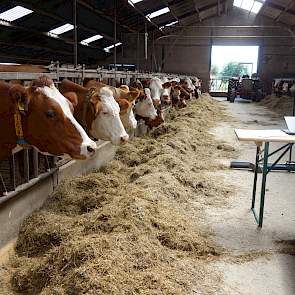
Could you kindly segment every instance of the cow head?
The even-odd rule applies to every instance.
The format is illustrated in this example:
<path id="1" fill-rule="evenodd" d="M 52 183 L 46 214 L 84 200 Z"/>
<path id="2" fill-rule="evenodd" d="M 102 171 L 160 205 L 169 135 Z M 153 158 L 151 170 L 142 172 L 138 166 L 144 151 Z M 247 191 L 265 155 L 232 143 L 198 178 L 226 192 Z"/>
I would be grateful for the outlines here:
<path id="1" fill-rule="evenodd" d="M 191 79 L 189 78 L 187 78 L 183 80 L 182 85 L 184 89 L 190 93 L 191 93 L 195 90 L 195 86 L 193 84 Z"/>
<path id="2" fill-rule="evenodd" d="M 99 98 L 101 102 L 101 111 L 97 115 L 95 119 L 92 123 L 92 132 L 93 136 L 99 139 L 110 141 L 115 145 L 123 144 L 128 141 L 129 137 L 125 130 L 120 118 L 120 108 L 118 104 L 114 99 L 112 91 L 107 87 L 103 87 L 99 89 Z"/>
<path id="3" fill-rule="evenodd" d="M 157 113 L 153 103 L 151 96 L 151 93 L 149 88 L 145 88 L 144 90 L 144 94 L 137 102 L 134 109 L 134 112 L 138 115 L 144 118 L 148 118 L 152 120 L 156 119 Z"/>
<path id="4" fill-rule="evenodd" d="M 161 104 L 161 100 L 162 101 L 166 103 L 169 103 L 170 100 L 171 84 L 170 82 L 166 82 L 165 80 L 164 84 L 158 77 L 155 77 L 150 80 L 150 82 L 149 87 L 151 91 L 151 95 L 153 102 L 155 106 L 159 106 Z"/>
<path id="5" fill-rule="evenodd" d="M 18 103 L 24 103 L 26 112 L 24 116 L 25 120 L 24 128 L 25 138 L 28 142 L 37 148 L 42 152 L 46 152 L 55 155 L 60 155 L 67 154 L 76 159 L 84 159 L 93 154 L 96 148 L 96 144 L 88 136 L 73 116 L 72 111 L 72 103 L 63 96 L 58 90 L 51 79 L 45 76 L 43 76 L 38 79 L 33 81 L 27 89 L 19 85 L 12 86 L 9 91 L 10 95 Z"/>
<path id="6" fill-rule="evenodd" d="M 133 110 L 134 105 L 134 101 L 131 102 L 125 99 L 120 99 L 116 100 L 119 105 L 120 109 L 120 117 L 124 127 L 126 128 L 124 129 L 132 130 L 136 129 L 137 125 L 137 122 L 134 115 Z"/>
<path id="7" fill-rule="evenodd" d="M 170 95 L 171 93 L 171 88 L 172 84 L 170 82 L 166 82 L 162 84 L 162 90 L 161 99 L 164 103 L 169 104 L 171 103 Z"/>
<path id="8" fill-rule="evenodd" d="M 175 82 L 174 86 L 173 84 L 172 87 L 171 91 L 172 99 L 172 104 L 176 106 L 179 106 L 179 104 L 181 100 L 180 96 L 181 92 L 181 86 L 180 86 Z"/>
<path id="9" fill-rule="evenodd" d="M 155 119 L 153 120 L 147 120 L 146 123 L 150 128 L 154 128 L 160 126 L 163 122 L 164 124 L 164 118 L 163 111 L 158 109 L 157 111 L 157 115 Z"/>

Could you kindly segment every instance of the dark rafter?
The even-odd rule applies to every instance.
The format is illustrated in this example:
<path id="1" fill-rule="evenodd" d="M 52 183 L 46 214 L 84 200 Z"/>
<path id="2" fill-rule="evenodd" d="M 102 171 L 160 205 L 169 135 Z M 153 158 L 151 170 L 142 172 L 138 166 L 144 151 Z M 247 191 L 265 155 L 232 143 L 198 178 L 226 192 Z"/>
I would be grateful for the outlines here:
<path id="1" fill-rule="evenodd" d="M 17 0 L 13 2 L 17 4 L 17 5 L 21 5 L 36 12 L 38 14 L 46 16 L 51 18 L 61 23 L 69 22 L 69 20 L 59 16 L 43 8 L 41 10 L 40 7 L 36 7 L 32 5 L 28 1 L 24 0 L 18 1 Z M 93 34 L 101 34 L 104 38 L 108 40 L 113 41 L 113 36 L 109 34 L 110 33 L 105 30 L 105 26 L 100 26 L 99 31 L 89 27 L 83 24 L 79 24 L 79 28 L 92 33 Z M 108 21 L 111 28 L 113 24 L 109 21 Z M 106 21 L 104 18 L 104 22 Z"/>

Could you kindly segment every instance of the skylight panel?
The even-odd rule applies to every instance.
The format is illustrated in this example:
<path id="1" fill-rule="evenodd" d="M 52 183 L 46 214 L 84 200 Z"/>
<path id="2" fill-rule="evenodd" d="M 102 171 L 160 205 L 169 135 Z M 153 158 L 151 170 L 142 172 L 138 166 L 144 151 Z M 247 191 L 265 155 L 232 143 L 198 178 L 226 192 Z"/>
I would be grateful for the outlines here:
<path id="1" fill-rule="evenodd" d="M 169 27 L 173 25 L 178 23 L 178 21 L 173 21 L 173 22 L 166 24 L 163 26 L 159 27 L 160 30 L 164 29 L 165 27 Z"/>
<path id="2" fill-rule="evenodd" d="M 95 35 L 86 39 L 82 40 L 80 43 L 84 45 L 88 45 L 90 43 L 103 38 L 104 37 L 98 34 L 96 35 Z"/>
<path id="3" fill-rule="evenodd" d="M 240 8 L 243 0 L 234 0 L 234 1 L 233 5 Z"/>
<path id="4" fill-rule="evenodd" d="M 237 7 L 248 11 L 256 14 L 260 11 L 262 7 L 265 0 L 234 0 L 234 1 L 233 5 Z"/>
<path id="5" fill-rule="evenodd" d="M 241 8 L 246 10 L 250 11 L 254 4 L 254 0 L 243 0 L 241 6 Z"/>
<path id="6" fill-rule="evenodd" d="M 251 10 L 251 12 L 255 13 L 256 14 L 260 11 L 263 5 L 263 3 L 255 1 L 255 2 Z"/>
<path id="7" fill-rule="evenodd" d="M 14 21 L 15 20 L 23 17 L 27 15 L 32 13 L 33 11 L 29 9 L 25 8 L 21 6 L 15 6 L 15 7 L 1 13 L 0 14 L 0 19 L 10 22 Z"/>
<path id="8" fill-rule="evenodd" d="M 134 7 L 134 3 L 135 4 L 142 1 L 143 0 L 128 0 L 128 3 L 132 6 Z"/>
<path id="9" fill-rule="evenodd" d="M 170 12 L 170 9 L 168 7 L 164 7 L 166 8 L 163 8 L 157 11 L 153 12 L 147 16 L 149 17 L 147 18 L 151 19 L 159 16 L 166 13 Z"/>
<path id="10" fill-rule="evenodd" d="M 168 27 L 178 23 L 178 21 L 173 21 L 173 22 L 166 24 L 165 27 Z"/>
<path id="11" fill-rule="evenodd" d="M 119 42 L 115 44 L 114 44 L 104 48 L 104 49 L 106 52 L 110 52 L 110 48 L 111 49 L 118 46 L 123 45 L 121 44 L 123 43 Z"/>
<path id="12" fill-rule="evenodd" d="M 52 36 L 57 35 L 57 36 L 69 31 L 73 29 L 75 27 L 71 24 L 67 23 L 68 24 L 65 24 L 49 31 L 48 33 Z"/>

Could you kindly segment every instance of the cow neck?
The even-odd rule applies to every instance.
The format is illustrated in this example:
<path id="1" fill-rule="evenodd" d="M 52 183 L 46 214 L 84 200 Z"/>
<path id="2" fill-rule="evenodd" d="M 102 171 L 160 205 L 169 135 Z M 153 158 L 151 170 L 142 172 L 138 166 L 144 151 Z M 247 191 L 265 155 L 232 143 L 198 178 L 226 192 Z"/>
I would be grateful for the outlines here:
<path id="1" fill-rule="evenodd" d="M 82 110 L 82 120 L 81 124 L 85 131 L 86 130 L 87 132 L 87 119 L 86 121 L 87 114 L 87 110 L 90 104 L 91 99 L 93 95 L 97 94 L 98 96 L 98 91 L 94 88 L 89 88 L 86 93 L 85 98 L 83 101 Z"/>

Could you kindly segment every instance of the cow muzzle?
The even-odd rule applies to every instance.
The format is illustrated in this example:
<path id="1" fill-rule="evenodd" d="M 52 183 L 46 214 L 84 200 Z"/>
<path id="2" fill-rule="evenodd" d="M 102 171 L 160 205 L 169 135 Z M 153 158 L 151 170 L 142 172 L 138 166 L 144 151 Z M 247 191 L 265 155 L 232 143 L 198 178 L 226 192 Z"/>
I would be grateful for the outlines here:
<path id="1" fill-rule="evenodd" d="M 120 143 L 123 145 L 127 143 L 129 139 L 129 136 L 127 135 L 120 137 Z"/>
<path id="2" fill-rule="evenodd" d="M 83 144 L 82 143 L 81 150 L 81 156 L 83 156 L 87 158 L 92 157 L 94 155 L 97 148 L 97 146 L 95 142 L 93 141 L 94 142 L 90 142 Z"/>

